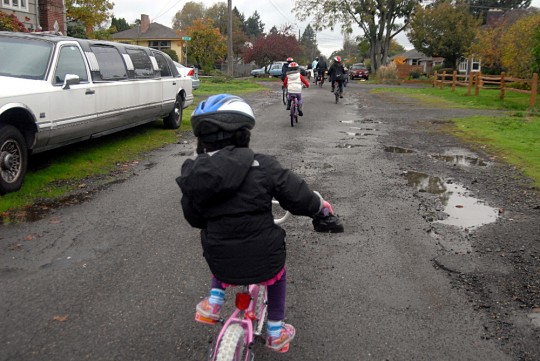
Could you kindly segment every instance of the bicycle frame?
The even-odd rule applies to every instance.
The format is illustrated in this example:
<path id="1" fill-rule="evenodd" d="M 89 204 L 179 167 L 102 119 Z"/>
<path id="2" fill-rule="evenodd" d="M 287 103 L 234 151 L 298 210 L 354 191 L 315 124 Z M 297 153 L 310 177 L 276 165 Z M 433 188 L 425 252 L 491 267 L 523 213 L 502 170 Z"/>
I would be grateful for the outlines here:
<path id="1" fill-rule="evenodd" d="M 267 291 L 265 286 L 254 284 L 256 285 L 243 286 L 241 291 L 236 293 L 236 307 L 232 314 L 225 320 L 216 340 L 215 347 L 212 353 L 210 360 L 215 361 L 218 356 L 218 350 L 220 350 L 220 345 L 226 332 L 232 324 L 239 324 L 243 330 L 243 344 L 246 349 L 245 354 L 245 361 L 250 360 L 250 351 L 255 341 L 255 337 L 261 336 L 266 316 L 266 293 Z M 258 302 L 261 296 L 263 299 Z M 243 355 L 235 355 L 239 357 Z"/>
<path id="2" fill-rule="evenodd" d="M 298 122 L 298 99 L 296 95 L 291 95 L 290 98 L 291 102 L 290 113 L 291 127 L 294 127 L 294 123 L 297 122 Z"/>
<path id="3" fill-rule="evenodd" d="M 208 359 L 214 361 L 218 359 L 220 350 L 220 346 L 230 326 L 238 325 L 243 329 L 241 353 L 239 355 L 238 343 L 233 356 L 235 360 L 241 360 L 242 352 L 244 356 L 243 361 L 248 361 L 253 360 L 253 355 L 251 349 L 255 341 L 255 338 L 261 336 L 266 319 L 267 313 L 267 287 L 263 285 L 253 284 L 246 286 L 242 286 L 242 290 L 236 293 L 235 309 L 232 313 L 226 320 L 220 319 L 219 322 L 223 324 L 215 343 L 215 346 Z M 282 217 L 273 219 L 276 224 L 282 224 L 292 215 L 287 211 Z M 272 200 L 272 204 L 279 205 L 278 200 Z"/>

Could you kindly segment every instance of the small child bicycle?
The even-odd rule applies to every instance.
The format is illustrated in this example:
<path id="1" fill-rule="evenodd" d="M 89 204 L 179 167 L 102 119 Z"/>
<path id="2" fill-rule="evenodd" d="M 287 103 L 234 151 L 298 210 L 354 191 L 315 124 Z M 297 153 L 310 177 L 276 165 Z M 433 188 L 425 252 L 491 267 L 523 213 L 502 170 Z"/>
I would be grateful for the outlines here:
<path id="1" fill-rule="evenodd" d="M 262 334 L 267 315 L 267 286 L 256 284 L 249 285 L 241 286 L 242 290 L 236 293 L 235 308 L 231 315 L 225 320 L 221 319 L 217 321 L 212 319 L 205 318 L 200 315 L 196 314 L 196 320 L 203 323 L 214 324 L 218 322 L 223 324 L 216 340 L 213 344 L 209 351 L 208 361 L 250 361 L 254 360 L 253 346 L 258 337 L 264 341 Z M 343 227 L 339 218 L 332 216 L 313 219 L 314 231 L 328 233 L 336 233 L 343 232 Z M 274 220 L 275 224 L 282 224 L 292 215 L 287 211 L 282 217 Z M 286 344 L 279 352 L 287 352 L 290 344 Z M 279 204 L 277 201 L 273 200 L 272 204 Z"/>
<path id="2" fill-rule="evenodd" d="M 290 115 L 291 127 L 294 127 L 294 123 L 298 123 L 298 114 L 299 116 L 298 109 L 298 100 L 296 95 L 292 94 L 290 96 L 291 104 L 290 111 Z"/>
<path id="3" fill-rule="evenodd" d="M 219 320 L 223 325 L 214 344 L 210 350 L 208 360 L 215 361 L 246 361 L 255 359 L 252 349 L 257 337 L 262 337 L 263 327 L 266 321 L 267 311 L 267 289 L 265 285 L 250 285 L 242 286 L 242 290 L 236 293 L 235 309 L 229 317 L 225 320 L 221 319 Z M 203 323 L 215 324 L 219 321 L 205 318 L 197 314 L 196 320 Z M 282 217 L 274 220 L 275 224 L 283 224 L 290 216 L 288 210 Z M 282 352 L 288 351 L 288 344 L 283 348 Z M 275 199 L 272 204 L 279 204 Z"/>

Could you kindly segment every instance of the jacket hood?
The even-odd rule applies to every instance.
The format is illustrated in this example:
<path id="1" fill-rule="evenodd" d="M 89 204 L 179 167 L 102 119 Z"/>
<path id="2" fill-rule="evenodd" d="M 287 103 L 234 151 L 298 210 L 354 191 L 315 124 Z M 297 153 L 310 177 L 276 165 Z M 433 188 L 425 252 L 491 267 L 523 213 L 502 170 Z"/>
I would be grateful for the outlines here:
<path id="1" fill-rule="evenodd" d="M 253 163 L 254 159 L 254 154 L 252 150 L 248 148 L 236 148 L 233 146 L 228 146 L 212 154 L 205 153 L 198 155 L 195 160 L 190 159 L 186 160 L 182 166 L 181 175 L 176 180 L 183 192 L 200 205 L 204 205 L 208 201 L 224 200 L 235 194 L 243 182 Z"/>

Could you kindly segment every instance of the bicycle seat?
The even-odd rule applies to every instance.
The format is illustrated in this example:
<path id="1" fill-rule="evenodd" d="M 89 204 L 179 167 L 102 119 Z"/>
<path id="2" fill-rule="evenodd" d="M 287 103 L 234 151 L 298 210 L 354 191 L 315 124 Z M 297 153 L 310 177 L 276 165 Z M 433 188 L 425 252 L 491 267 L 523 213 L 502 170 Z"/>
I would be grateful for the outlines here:
<path id="1" fill-rule="evenodd" d="M 290 95 L 291 100 L 293 98 L 297 98 L 297 95 L 295 94 L 290 94 Z"/>

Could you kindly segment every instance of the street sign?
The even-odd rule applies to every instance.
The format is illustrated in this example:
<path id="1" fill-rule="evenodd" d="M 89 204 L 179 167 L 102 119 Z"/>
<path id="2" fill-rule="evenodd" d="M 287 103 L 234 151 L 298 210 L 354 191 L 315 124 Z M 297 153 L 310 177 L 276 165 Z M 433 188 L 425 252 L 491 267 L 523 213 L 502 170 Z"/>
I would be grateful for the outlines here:
<path id="1" fill-rule="evenodd" d="M 182 40 L 189 41 L 191 40 L 191 37 L 185 36 L 184 37 L 183 35 Z"/>

